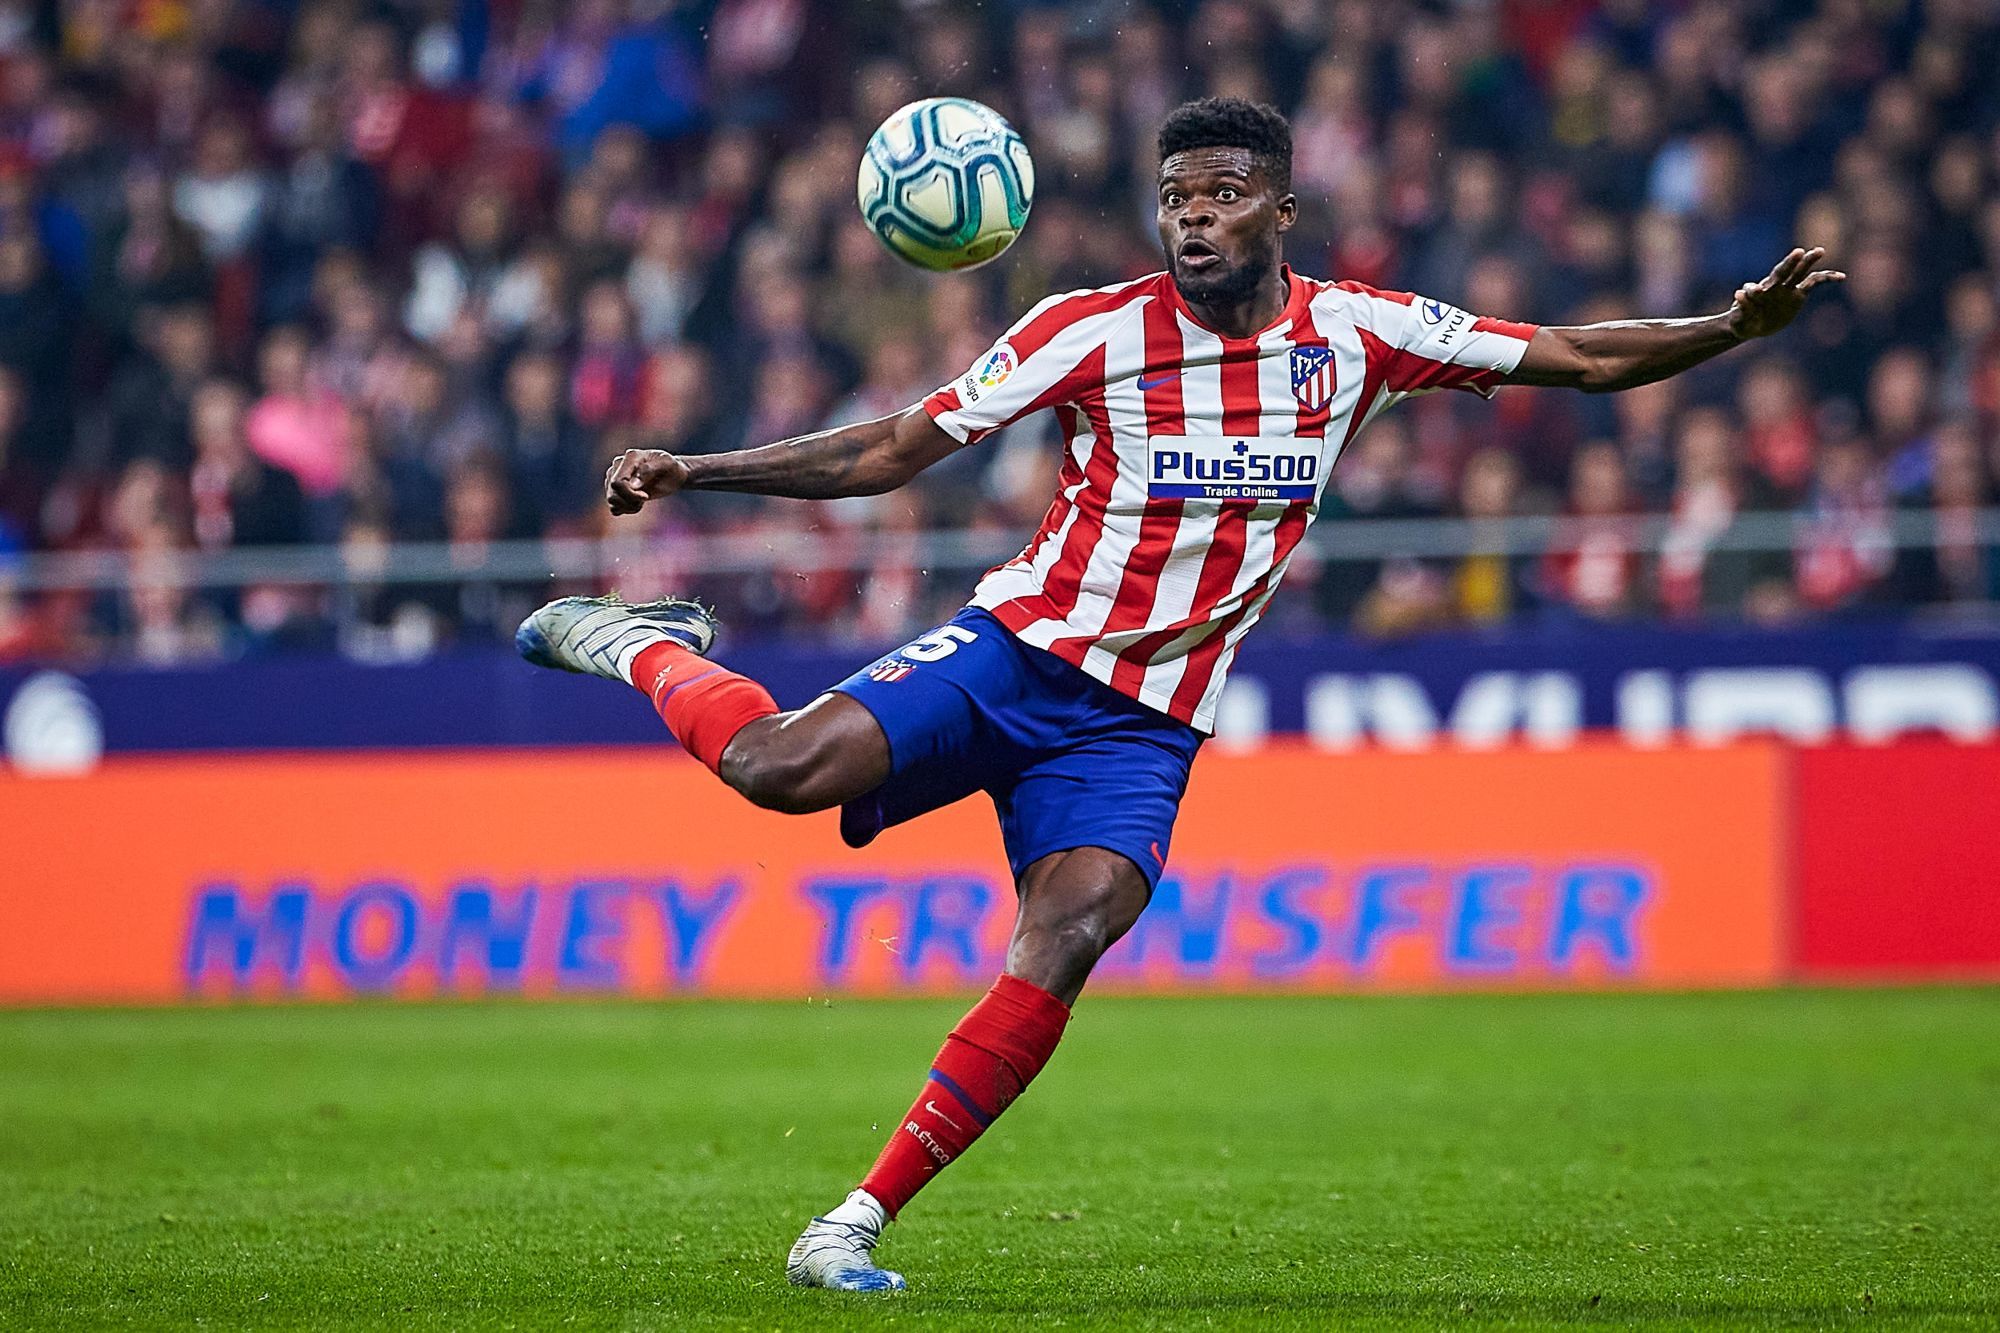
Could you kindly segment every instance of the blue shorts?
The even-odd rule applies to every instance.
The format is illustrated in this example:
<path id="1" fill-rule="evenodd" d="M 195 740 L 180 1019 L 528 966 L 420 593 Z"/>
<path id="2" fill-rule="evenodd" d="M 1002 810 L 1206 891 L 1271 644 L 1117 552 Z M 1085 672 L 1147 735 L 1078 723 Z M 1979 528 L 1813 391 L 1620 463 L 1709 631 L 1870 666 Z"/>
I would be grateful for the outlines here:
<path id="1" fill-rule="evenodd" d="M 866 706 L 888 736 L 892 774 L 883 785 L 843 807 L 841 830 L 849 846 L 864 847 L 881 831 L 984 790 L 994 801 L 1013 874 L 1050 853 L 1082 846 L 1102 847 L 1128 857 L 1155 886 L 1165 864 L 1178 808 L 1202 734 L 1120 693 L 1046 651 L 1026 645 L 987 611 L 968 607 L 944 626 L 890 654 L 834 688 Z"/>

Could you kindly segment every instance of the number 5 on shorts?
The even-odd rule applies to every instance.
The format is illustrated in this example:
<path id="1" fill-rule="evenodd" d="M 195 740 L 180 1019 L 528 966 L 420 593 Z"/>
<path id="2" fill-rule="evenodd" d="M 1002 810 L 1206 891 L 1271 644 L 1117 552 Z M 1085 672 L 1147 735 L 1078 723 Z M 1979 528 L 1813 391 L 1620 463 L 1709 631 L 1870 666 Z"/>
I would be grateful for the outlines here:
<path id="1" fill-rule="evenodd" d="M 940 660 L 956 652 L 960 645 L 975 642 L 978 636 L 975 632 L 956 625 L 947 625 L 903 647 L 899 655 L 915 662 L 930 662 Z"/>

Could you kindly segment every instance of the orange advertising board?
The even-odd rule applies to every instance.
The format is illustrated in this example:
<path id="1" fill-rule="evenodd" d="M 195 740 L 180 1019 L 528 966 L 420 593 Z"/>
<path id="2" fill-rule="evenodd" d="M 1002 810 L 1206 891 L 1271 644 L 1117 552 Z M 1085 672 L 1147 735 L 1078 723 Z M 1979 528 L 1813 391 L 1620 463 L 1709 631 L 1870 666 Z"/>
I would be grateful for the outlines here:
<path id="1" fill-rule="evenodd" d="M 1012 916 L 1011 889 L 991 811 L 979 797 L 890 832 L 859 853 L 840 844 L 834 814 L 792 818 L 753 810 L 678 752 L 618 750 L 115 759 L 82 778 L 0 778 L 0 1003 L 167 1002 L 198 997 L 602 991 L 787 996 L 966 989 L 997 972 Z M 1780 979 L 1785 953 L 1785 758 L 1774 746 L 1643 751 L 1593 742 L 1567 750 L 1330 755 L 1291 745 L 1242 756 L 1210 751 L 1198 761 L 1165 880 L 1139 926 L 1104 962 L 1098 984 L 1145 991 L 1763 985 Z"/>

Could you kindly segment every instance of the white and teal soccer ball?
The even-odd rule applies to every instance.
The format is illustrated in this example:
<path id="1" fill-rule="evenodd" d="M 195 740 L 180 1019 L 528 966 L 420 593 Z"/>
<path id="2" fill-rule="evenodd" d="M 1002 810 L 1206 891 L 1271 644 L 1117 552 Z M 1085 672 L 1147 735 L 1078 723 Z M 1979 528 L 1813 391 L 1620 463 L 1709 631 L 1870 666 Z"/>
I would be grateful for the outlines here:
<path id="1" fill-rule="evenodd" d="M 858 198 L 863 217 L 887 248 L 910 263 L 935 271 L 968 269 L 989 261 L 1006 249 L 1023 229 L 1032 204 L 1034 168 L 1024 142 L 1004 118 L 983 103 L 948 96 L 914 102 L 893 113 L 871 137 L 859 167 Z"/>

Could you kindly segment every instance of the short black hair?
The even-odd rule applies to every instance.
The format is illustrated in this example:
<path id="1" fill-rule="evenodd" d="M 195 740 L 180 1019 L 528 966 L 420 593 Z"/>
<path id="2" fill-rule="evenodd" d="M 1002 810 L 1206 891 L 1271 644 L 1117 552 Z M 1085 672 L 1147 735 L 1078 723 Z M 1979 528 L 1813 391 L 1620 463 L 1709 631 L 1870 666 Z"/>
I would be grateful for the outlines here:
<path id="1" fill-rule="evenodd" d="M 1290 188 L 1292 137 L 1288 121 L 1275 107 L 1235 97 L 1209 97 L 1181 104 L 1166 116 L 1157 135 L 1160 161 L 1176 153 L 1203 147 L 1236 147 L 1248 149 L 1281 192 Z"/>

